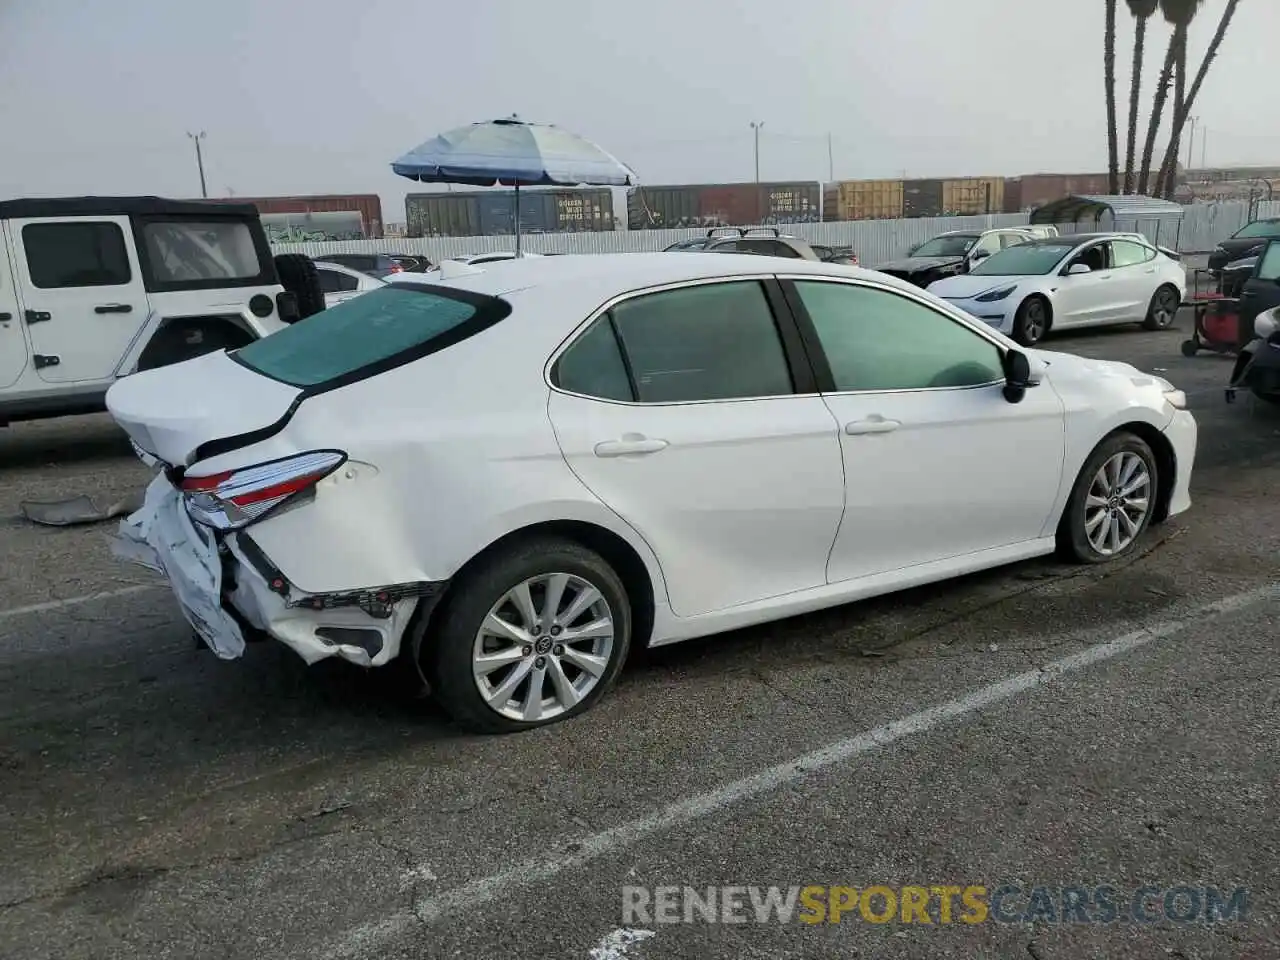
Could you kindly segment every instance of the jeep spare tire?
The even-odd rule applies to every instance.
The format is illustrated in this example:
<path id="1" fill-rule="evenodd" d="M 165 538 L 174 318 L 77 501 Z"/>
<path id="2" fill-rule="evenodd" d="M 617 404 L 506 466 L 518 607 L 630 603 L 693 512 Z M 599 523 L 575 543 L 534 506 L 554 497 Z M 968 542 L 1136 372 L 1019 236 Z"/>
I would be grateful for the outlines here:
<path id="1" fill-rule="evenodd" d="M 276 271 L 282 286 L 295 297 L 300 319 L 304 319 L 325 309 L 325 300 L 317 269 L 311 258 L 302 254 L 282 254 L 274 257 Z"/>

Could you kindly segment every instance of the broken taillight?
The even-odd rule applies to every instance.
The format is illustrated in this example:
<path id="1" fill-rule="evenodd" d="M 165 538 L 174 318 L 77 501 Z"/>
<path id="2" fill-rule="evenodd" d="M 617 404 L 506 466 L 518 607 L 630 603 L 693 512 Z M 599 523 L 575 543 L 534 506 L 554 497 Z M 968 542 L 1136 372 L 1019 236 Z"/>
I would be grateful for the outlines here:
<path id="1" fill-rule="evenodd" d="M 319 449 L 274 461 L 204 476 L 185 474 L 179 484 L 185 499 L 189 515 L 199 523 L 221 530 L 239 529 L 261 518 L 270 511 L 313 486 L 344 463 L 347 458 L 343 451 Z"/>

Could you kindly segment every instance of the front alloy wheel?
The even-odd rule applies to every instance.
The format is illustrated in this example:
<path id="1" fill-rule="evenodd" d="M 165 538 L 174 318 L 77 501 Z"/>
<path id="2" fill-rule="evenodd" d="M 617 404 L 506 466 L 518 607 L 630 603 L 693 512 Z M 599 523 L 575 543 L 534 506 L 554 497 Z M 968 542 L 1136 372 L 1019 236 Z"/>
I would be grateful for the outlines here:
<path id="1" fill-rule="evenodd" d="M 1093 452 L 1078 476 L 1060 522 L 1057 536 L 1060 550 L 1072 559 L 1089 563 L 1107 562 L 1130 553 L 1151 522 L 1156 502 L 1158 474 L 1154 454 L 1146 442 L 1134 434 L 1120 432 L 1101 443 Z"/>
<path id="2" fill-rule="evenodd" d="M 1175 288 L 1168 286 L 1162 286 L 1153 296 L 1144 326 L 1148 330 L 1163 330 L 1169 328 L 1176 318 L 1180 305 L 1180 296 Z"/>

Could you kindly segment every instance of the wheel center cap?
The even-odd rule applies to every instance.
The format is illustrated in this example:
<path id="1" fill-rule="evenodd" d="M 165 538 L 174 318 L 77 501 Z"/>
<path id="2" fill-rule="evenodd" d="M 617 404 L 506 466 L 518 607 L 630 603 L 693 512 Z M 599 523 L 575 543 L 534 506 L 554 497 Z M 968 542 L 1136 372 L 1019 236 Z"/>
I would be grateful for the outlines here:
<path id="1" fill-rule="evenodd" d="M 540 636 L 535 643 L 535 650 L 538 655 L 545 655 L 551 651 L 553 644 L 551 636 Z"/>

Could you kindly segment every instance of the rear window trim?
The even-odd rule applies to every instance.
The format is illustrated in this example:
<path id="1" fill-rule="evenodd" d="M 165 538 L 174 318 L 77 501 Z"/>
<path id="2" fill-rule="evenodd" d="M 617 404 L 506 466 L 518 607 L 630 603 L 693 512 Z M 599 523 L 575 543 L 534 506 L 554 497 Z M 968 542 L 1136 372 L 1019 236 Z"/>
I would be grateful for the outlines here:
<path id="1" fill-rule="evenodd" d="M 240 350 L 227 353 L 230 358 L 252 373 L 300 391 L 293 408 L 304 399 L 336 390 L 379 375 L 429 356 L 470 338 L 506 319 L 513 311 L 512 305 L 502 297 L 433 284 L 405 283 L 393 285 L 398 289 L 416 293 L 431 294 L 464 303 L 475 308 L 474 315 L 451 329 L 427 341 L 316 384 L 301 386 L 279 378 L 257 368 L 240 357 Z M 307 319 L 296 321 L 305 324 Z M 341 303 L 330 309 L 340 308 Z"/>

